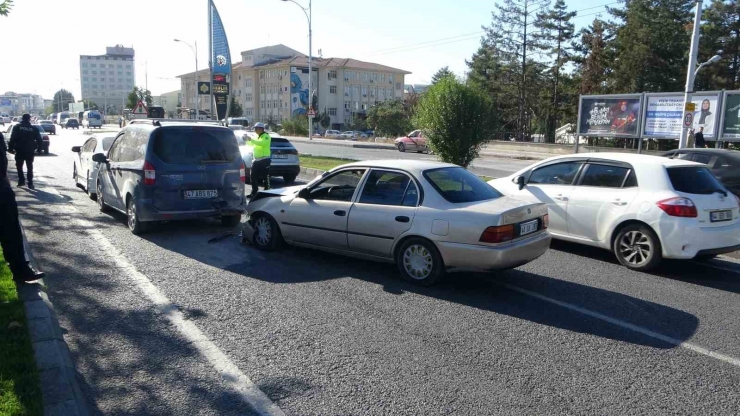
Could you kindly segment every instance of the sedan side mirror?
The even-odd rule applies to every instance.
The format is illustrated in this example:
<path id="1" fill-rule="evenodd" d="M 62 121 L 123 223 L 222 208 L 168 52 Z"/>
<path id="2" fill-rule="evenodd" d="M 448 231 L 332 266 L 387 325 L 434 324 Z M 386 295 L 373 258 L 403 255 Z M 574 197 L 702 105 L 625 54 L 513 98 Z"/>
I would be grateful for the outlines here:
<path id="1" fill-rule="evenodd" d="M 81 146 L 75 146 L 71 148 L 72 152 L 79 153 L 81 150 Z"/>
<path id="2" fill-rule="evenodd" d="M 305 199 L 309 199 L 310 192 L 308 188 L 304 188 L 300 190 L 297 196 L 300 198 Z"/>
<path id="3" fill-rule="evenodd" d="M 108 160 L 104 153 L 97 153 L 93 155 L 92 159 L 94 162 L 101 163 L 108 163 Z"/>
<path id="4" fill-rule="evenodd" d="M 525 179 L 524 176 L 519 176 L 516 178 L 516 182 L 518 185 L 519 190 L 522 190 L 526 185 Z"/>

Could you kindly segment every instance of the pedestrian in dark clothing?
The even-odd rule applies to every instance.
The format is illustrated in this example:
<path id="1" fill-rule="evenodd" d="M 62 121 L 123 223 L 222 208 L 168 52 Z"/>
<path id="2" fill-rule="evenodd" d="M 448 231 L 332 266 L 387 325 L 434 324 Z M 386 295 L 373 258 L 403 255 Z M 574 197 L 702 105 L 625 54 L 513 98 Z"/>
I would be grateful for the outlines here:
<path id="1" fill-rule="evenodd" d="M 7 172 L 8 162 L 6 152 L 6 142 L 1 132 L 0 135 L 0 244 L 2 248 L 4 257 L 8 264 L 13 275 L 13 279 L 17 282 L 28 282 L 40 279 L 44 277 L 44 273 L 33 270 L 26 259 L 23 243 L 23 239 L 18 216 L 18 210 L 14 192 L 7 177 Z"/>
<path id="2" fill-rule="evenodd" d="M 28 186 L 31 189 L 35 189 L 33 183 L 33 163 L 35 153 L 38 149 L 39 153 L 43 147 L 43 142 L 39 130 L 30 124 L 30 114 L 23 114 L 22 121 L 13 128 L 9 143 L 9 152 L 15 154 L 16 164 L 19 179 L 18 186 L 24 186 L 26 183 L 23 168 L 24 162 L 27 168 Z"/>
<path id="3" fill-rule="evenodd" d="M 695 135 L 695 148 L 705 148 L 707 147 L 706 142 L 703 136 L 703 127 L 701 127 L 699 131 Z"/>

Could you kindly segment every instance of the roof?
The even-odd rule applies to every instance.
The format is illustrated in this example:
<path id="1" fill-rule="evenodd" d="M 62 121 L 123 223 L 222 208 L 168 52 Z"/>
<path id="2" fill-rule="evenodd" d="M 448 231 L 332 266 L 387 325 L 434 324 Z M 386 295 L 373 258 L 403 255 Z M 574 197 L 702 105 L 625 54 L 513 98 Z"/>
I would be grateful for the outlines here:
<path id="1" fill-rule="evenodd" d="M 342 166 L 347 167 L 347 166 L 368 167 L 373 167 L 405 170 L 417 175 L 426 170 L 447 167 L 459 167 L 457 165 L 433 161 L 400 159 L 402 160 L 371 160 L 355 162 Z"/>
<path id="2" fill-rule="evenodd" d="M 404 70 L 379 64 L 362 61 L 350 58 L 318 58 L 314 57 L 312 63 L 314 67 L 337 68 L 345 68 L 366 70 L 401 73 L 406 74 L 411 74 L 411 72 Z M 308 67 L 308 57 L 293 57 L 290 58 L 256 65 L 248 68 L 270 68 L 288 66 L 297 66 Z"/>
<path id="3" fill-rule="evenodd" d="M 659 156 L 640 154 L 627 153 L 609 152 L 597 152 L 595 153 L 581 153 L 564 155 L 546 159 L 546 161 L 552 161 L 560 159 L 571 159 L 575 158 L 584 159 L 607 159 L 619 162 L 628 163 L 634 165 L 661 165 L 666 166 L 693 165 L 697 165 L 697 163 L 685 160 L 677 159 L 670 159 L 665 157 Z"/>

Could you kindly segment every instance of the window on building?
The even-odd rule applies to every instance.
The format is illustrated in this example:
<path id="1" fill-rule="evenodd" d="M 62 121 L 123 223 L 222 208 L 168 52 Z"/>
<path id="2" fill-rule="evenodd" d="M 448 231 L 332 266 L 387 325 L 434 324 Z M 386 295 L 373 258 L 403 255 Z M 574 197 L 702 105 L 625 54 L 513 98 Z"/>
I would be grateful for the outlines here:
<path id="1" fill-rule="evenodd" d="M 344 109 L 348 111 L 349 109 L 350 111 L 351 106 L 351 102 L 347 101 L 345 101 L 344 104 Z"/>
<path id="2" fill-rule="evenodd" d="M 253 95 L 251 93 L 247 93 L 246 96 L 246 102 L 252 102 L 253 98 Z"/>
<path id="3" fill-rule="evenodd" d="M 335 70 L 330 70 L 328 73 L 328 79 L 336 79 L 337 77 L 337 71 Z"/>
<path id="4" fill-rule="evenodd" d="M 362 110 L 366 110 L 367 108 L 367 104 L 362 104 Z"/>
<path id="5" fill-rule="evenodd" d="M 328 114 L 331 116 L 336 116 L 337 114 L 337 108 L 329 108 L 328 110 Z"/>
<path id="6" fill-rule="evenodd" d="M 90 67 L 94 68 L 98 66 L 96 65 L 98 64 L 92 63 L 91 62 Z"/>
<path id="7" fill-rule="evenodd" d="M 97 82 L 97 77 L 92 77 L 92 81 L 95 82 Z"/>
<path id="8" fill-rule="evenodd" d="M 113 68 L 114 66 L 114 64 L 110 64 L 109 63 L 108 68 Z"/>
<path id="9" fill-rule="evenodd" d="M 105 81 L 105 77 L 101 77 L 100 80 L 101 81 L 105 82 L 103 81 Z"/>
<path id="10" fill-rule="evenodd" d="M 82 73 L 84 74 L 88 74 L 88 70 L 83 70 Z"/>
<path id="11" fill-rule="evenodd" d="M 109 75 L 114 75 L 114 71 L 110 70 L 112 71 L 109 71 Z"/>
<path id="12" fill-rule="evenodd" d="M 394 76 L 395 75 L 391 74 L 389 76 L 389 82 L 392 83 L 394 82 Z"/>
<path id="13" fill-rule="evenodd" d="M 131 72 L 126 72 L 127 77 L 128 76 L 131 76 L 132 75 Z"/>
<path id="14" fill-rule="evenodd" d="M 123 76 L 123 71 L 118 71 L 117 75 L 122 76 Z"/>
<path id="15" fill-rule="evenodd" d="M 345 81 L 349 81 L 349 77 L 350 71 L 345 70 L 344 73 L 344 79 Z"/>
<path id="16" fill-rule="evenodd" d="M 344 86 L 344 96 L 346 97 L 350 95 L 350 87 L 348 86 Z"/>
<path id="17" fill-rule="evenodd" d="M 400 82 L 397 82 L 396 85 L 396 90 L 400 90 L 402 87 Z"/>
<path id="18" fill-rule="evenodd" d="M 263 94 L 265 93 L 265 87 L 266 86 L 262 85 L 260 87 L 260 93 Z"/>
<path id="19" fill-rule="evenodd" d="M 356 101 L 354 103 L 354 108 L 355 110 L 359 110 L 359 103 L 360 102 Z"/>
<path id="20" fill-rule="evenodd" d="M 84 67 L 88 67 L 88 64 L 86 63 L 82 63 L 81 66 Z"/>
<path id="21" fill-rule="evenodd" d="M 368 87 L 366 86 L 362 86 L 362 95 L 363 97 L 367 97 L 368 93 Z"/>
<path id="22" fill-rule="evenodd" d="M 252 87 L 252 78 L 247 78 L 245 81 L 245 87 L 250 88 Z"/>
<path id="23" fill-rule="evenodd" d="M 286 87 L 288 86 L 284 87 L 284 92 L 288 92 L 288 87 Z"/>
<path id="24" fill-rule="evenodd" d="M 122 68 L 122 64 L 118 64 L 117 67 L 117 68 L 121 69 L 119 68 Z"/>
<path id="25" fill-rule="evenodd" d="M 126 67 L 126 69 L 131 69 L 131 65 L 129 64 L 127 64 Z"/>
<path id="26" fill-rule="evenodd" d="M 97 75 L 97 71 L 96 70 L 92 70 L 91 73 L 95 75 Z"/>
<path id="27" fill-rule="evenodd" d="M 329 92 L 332 94 L 336 94 L 337 92 L 337 87 L 335 86 L 330 86 L 330 88 Z"/>

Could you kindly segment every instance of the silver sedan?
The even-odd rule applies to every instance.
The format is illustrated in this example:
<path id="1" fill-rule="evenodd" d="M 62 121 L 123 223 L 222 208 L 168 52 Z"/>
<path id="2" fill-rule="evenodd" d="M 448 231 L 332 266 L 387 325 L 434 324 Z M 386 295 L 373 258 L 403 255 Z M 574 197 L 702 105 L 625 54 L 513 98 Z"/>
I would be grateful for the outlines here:
<path id="1" fill-rule="evenodd" d="M 395 262 L 404 278 L 413 283 L 426 286 L 434 284 L 450 269 L 497 270 L 516 267 L 538 258 L 549 248 L 551 237 L 547 230 L 548 223 L 547 206 L 504 196 L 476 176 L 459 166 L 434 162 L 403 160 L 358 162 L 340 166 L 305 185 L 261 192 L 251 200 L 247 208 L 254 246 L 270 252 L 284 243 L 378 261 Z"/>

